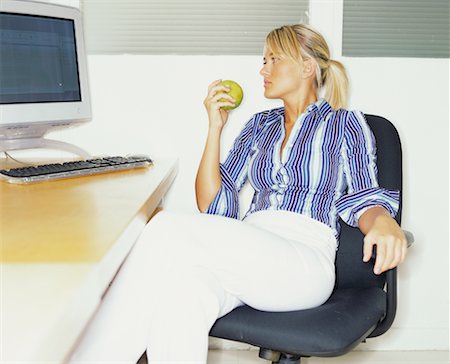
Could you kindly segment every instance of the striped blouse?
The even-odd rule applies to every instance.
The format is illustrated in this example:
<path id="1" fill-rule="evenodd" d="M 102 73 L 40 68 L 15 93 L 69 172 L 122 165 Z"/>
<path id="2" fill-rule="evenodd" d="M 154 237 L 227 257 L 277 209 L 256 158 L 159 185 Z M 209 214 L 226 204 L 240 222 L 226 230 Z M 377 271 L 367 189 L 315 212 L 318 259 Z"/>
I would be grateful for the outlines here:
<path id="1" fill-rule="evenodd" d="M 246 124 L 234 143 L 225 161 L 219 165 L 222 181 L 221 187 L 206 212 L 238 219 L 239 215 L 238 192 L 248 178 L 255 192 L 249 209 L 246 215 L 262 210 L 286 210 L 306 215 L 327 225 L 333 229 L 335 236 L 339 236 L 338 215 L 350 226 L 356 226 L 360 215 L 368 208 L 374 206 L 384 206 L 392 216 L 396 215 L 399 204 L 399 192 L 378 187 L 375 140 L 363 114 L 357 111 L 333 110 L 326 100 L 321 99 L 310 105 L 303 114 L 299 116 L 281 153 L 281 146 L 285 138 L 284 117 L 284 108 L 278 108 L 255 114 Z"/>

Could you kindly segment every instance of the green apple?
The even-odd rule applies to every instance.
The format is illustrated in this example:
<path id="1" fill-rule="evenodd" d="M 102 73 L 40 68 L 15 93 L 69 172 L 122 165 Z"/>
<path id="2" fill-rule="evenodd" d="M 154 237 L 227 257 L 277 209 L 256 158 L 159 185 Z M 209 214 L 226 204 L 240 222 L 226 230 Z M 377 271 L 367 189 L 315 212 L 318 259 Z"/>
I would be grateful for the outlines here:
<path id="1" fill-rule="evenodd" d="M 234 104 L 234 106 L 226 106 L 222 107 L 222 109 L 227 110 L 231 110 L 236 108 L 241 104 L 243 97 L 243 91 L 240 85 L 237 83 L 231 80 L 226 80 L 219 83 L 219 85 L 223 85 L 228 87 L 231 90 L 227 93 L 236 100 Z M 229 100 L 223 99 L 219 100 L 222 102 L 229 101 Z"/>

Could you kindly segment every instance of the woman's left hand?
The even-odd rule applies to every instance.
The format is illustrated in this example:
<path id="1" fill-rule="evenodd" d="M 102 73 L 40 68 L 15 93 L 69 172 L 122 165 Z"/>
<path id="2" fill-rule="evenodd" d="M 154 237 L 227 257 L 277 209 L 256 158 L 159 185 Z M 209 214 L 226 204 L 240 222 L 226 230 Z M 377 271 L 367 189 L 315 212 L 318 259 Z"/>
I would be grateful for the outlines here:
<path id="1" fill-rule="evenodd" d="M 374 274 L 380 274 L 390 269 L 394 268 L 404 261 L 407 253 L 407 241 L 405 236 L 399 225 L 397 223 L 392 217 L 386 214 L 380 214 L 375 219 L 369 231 L 364 238 L 364 252 L 363 261 L 367 262 L 371 259 L 374 245 L 376 245 L 376 259 L 374 267 Z"/>

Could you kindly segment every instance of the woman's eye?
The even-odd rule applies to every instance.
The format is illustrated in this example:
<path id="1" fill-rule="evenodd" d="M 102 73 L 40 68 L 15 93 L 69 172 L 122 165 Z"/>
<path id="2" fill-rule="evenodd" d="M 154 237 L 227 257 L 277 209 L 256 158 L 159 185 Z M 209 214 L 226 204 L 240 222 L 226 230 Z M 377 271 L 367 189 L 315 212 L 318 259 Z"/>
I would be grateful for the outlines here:
<path id="1" fill-rule="evenodd" d="M 281 59 L 280 57 L 270 57 L 270 61 L 271 63 L 275 63 Z M 268 61 L 265 57 L 263 60 L 263 65 L 265 65 L 269 62 Z"/>

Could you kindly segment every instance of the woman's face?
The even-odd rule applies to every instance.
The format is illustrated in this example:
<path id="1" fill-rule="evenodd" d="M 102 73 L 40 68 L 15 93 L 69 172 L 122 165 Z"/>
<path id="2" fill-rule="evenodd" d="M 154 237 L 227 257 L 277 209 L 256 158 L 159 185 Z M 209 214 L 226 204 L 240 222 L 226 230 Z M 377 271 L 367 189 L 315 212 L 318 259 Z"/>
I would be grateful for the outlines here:
<path id="1" fill-rule="evenodd" d="M 297 62 L 285 56 L 273 54 L 272 51 L 267 49 L 264 53 L 263 62 L 263 66 L 259 73 L 264 77 L 264 97 L 271 99 L 285 99 L 292 95 L 299 94 L 302 77 L 302 62 Z"/>

